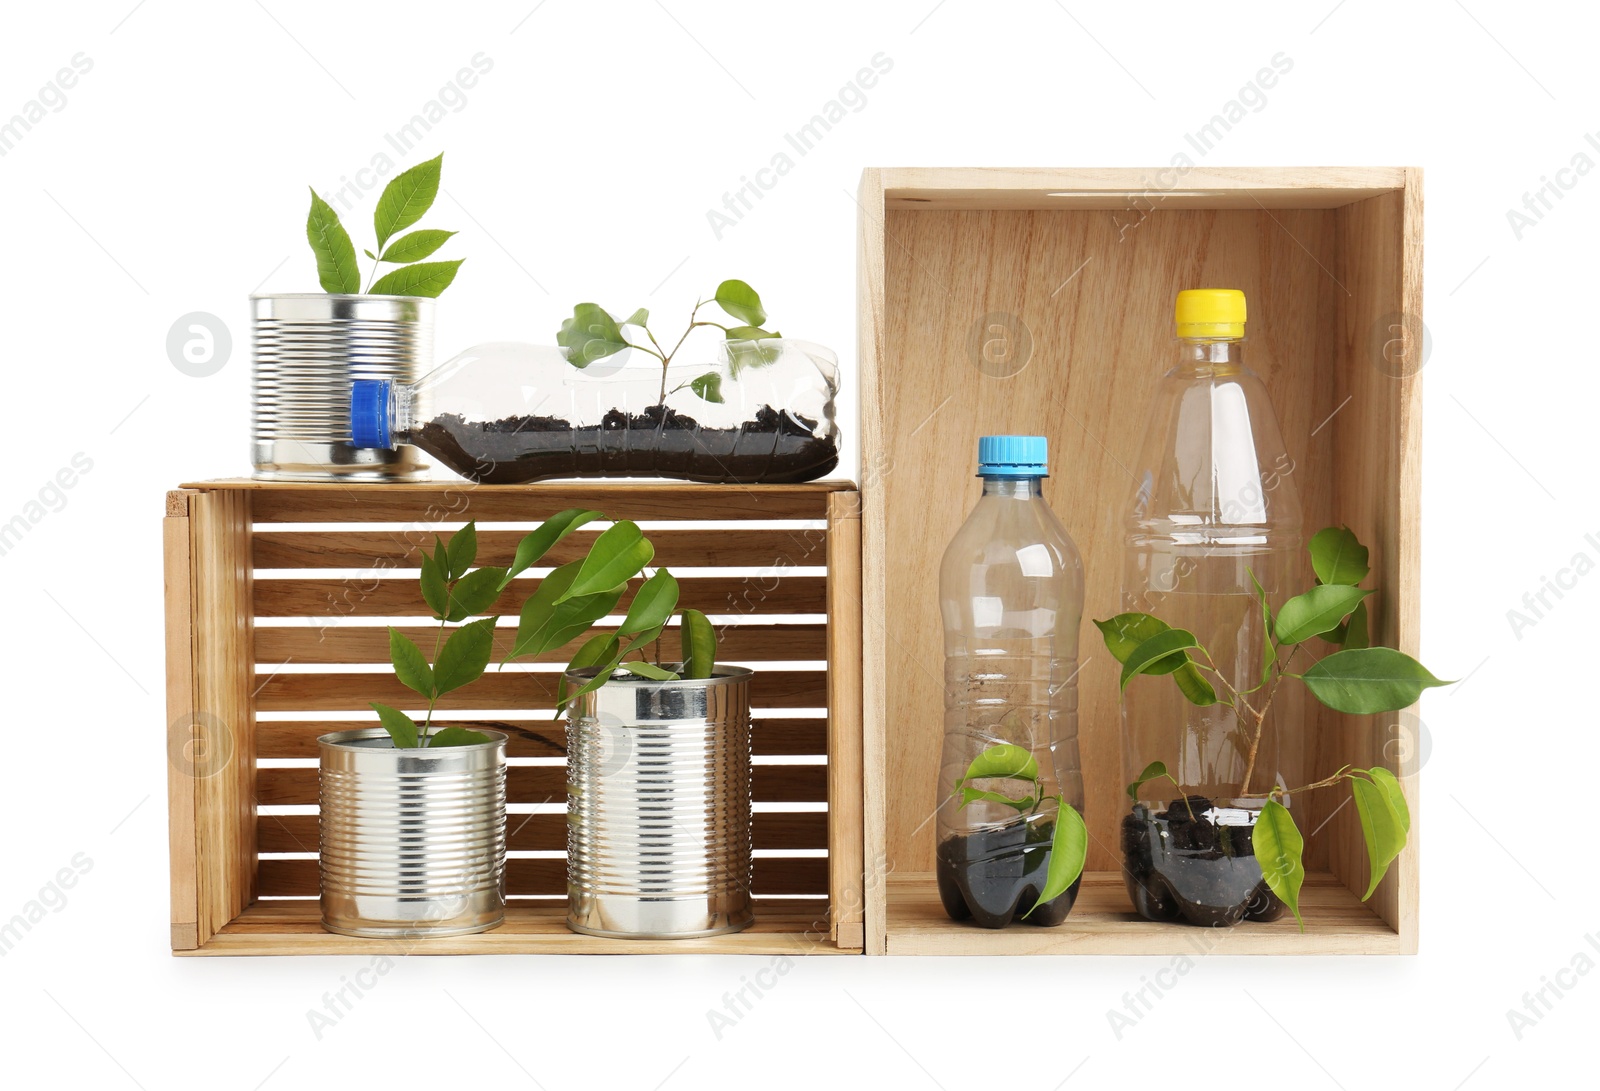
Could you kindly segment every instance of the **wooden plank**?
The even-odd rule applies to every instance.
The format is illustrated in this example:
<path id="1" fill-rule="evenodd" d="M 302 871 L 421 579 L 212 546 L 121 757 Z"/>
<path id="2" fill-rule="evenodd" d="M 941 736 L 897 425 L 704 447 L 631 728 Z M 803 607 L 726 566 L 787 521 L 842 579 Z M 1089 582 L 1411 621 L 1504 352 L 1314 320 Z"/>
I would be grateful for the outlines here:
<path id="1" fill-rule="evenodd" d="M 191 745 L 191 724 L 195 710 L 192 611 L 192 569 L 189 503 L 192 492 L 168 492 L 163 527 L 163 564 L 165 623 L 168 805 L 171 949 L 191 950 L 199 946 L 195 807 L 195 784 L 181 757 Z"/>
<path id="2" fill-rule="evenodd" d="M 864 946 L 865 873 L 862 804 L 862 695 L 860 549 L 860 494 L 843 492 L 830 495 L 828 542 L 829 691 L 828 790 L 829 805 L 830 917 L 835 942 L 844 947 Z"/>
<path id="3" fill-rule="evenodd" d="M 967 922 L 952 922 L 942 908 L 932 876 L 926 873 L 893 874 L 888 881 L 888 954 L 993 955 L 1070 955 L 1137 954 L 1179 956 L 1270 954 L 1316 955 L 1402 953 L 1401 938 L 1338 880 L 1326 873 L 1308 875 L 1300 899 L 1307 931 L 1300 933 L 1291 914 L 1271 924 L 1251 923 L 1219 929 L 1152 923 L 1139 918 L 1132 910 L 1119 872 L 1086 872 L 1076 905 L 1063 924 L 1049 929 L 1020 923 L 1001 930 L 982 929 Z"/>
<path id="4" fill-rule="evenodd" d="M 678 940 L 623 940 L 584 936 L 566 929 L 564 906 L 514 904 L 508 907 L 505 924 L 489 932 L 459 937 L 427 939 L 379 940 L 339 936 L 321 930 L 317 901 L 262 901 L 253 905 L 202 948 L 185 954 L 196 956 L 235 955 L 337 955 L 604 954 L 727 954 L 800 956 L 858 953 L 839 949 L 828 940 L 822 899 L 757 898 L 755 923 L 743 931 L 725 936 Z"/>
<path id="5" fill-rule="evenodd" d="M 333 732 L 375 726 L 374 721 L 302 720 L 298 721 L 259 721 L 256 726 L 257 753 L 260 758 L 318 758 L 317 737 Z M 758 756 L 824 755 L 828 752 L 827 741 L 828 721 L 820 718 L 758 718 L 752 722 L 752 753 Z M 508 733 L 507 753 L 509 757 L 559 757 L 565 755 L 565 723 L 545 717 L 540 719 L 478 720 L 452 719 L 452 723 L 471 728 L 500 730 Z"/>
<path id="6" fill-rule="evenodd" d="M 823 812 L 764 812 L 755 813 L 752 819 L 753 848 L 763 850 L 814 850 L 828 848 L 828 815 Z M 258 815 L 257 850 L 262 853 L 294 853 L 317 852 L 319 842 L 319 818 L 317 814 Z M 508 815 L 507 847 L 509 851 L 564 851 L 567 846 L 568 825 L 565 813 L 528 814 Z"/>
<path id="7" fill-rule="evenodd" d="M 254 563 L 257 569 L 416 569 L 421 551 L 432 551 L 437 534 L 448 536 L 454 527 L 393 531 L 348 530 L 304 532 L 264 531 L 254 534 Z M 825 534 L 821 530 L 795 527 L 782 529 L 655 529 L 647 533 L 656 551 L 652 564 L 675 567 L 723 567 L 753 569 L 824 564 Z M 479 530 L 477 565 L 509 566 L 526 531 Z M 583 558 L 600 532 L 585 530 L 575 531 L 552 548 L 540 562 L 542 567 L 552 567 Z"/>
<path id="8" fill-rule="evenodd" d="M 423 602 L 418 579 L 353 577 L 348 579 L 262 579 L 255 582 L 254 612 L 256 617 L 322 617 L 331 619 L 366 616 L 425 617 L 432 613 Z M 825 611 L 826 577 L 751 573 L 739 576 L 680 578 L 680 604 L 713 615 L 790 614 L 820 614 Z M 536 584 L 531 578 L 518 578 L 485 613 L 515 617 Z"/>
<path id="9" fill-rule="evenodd" d="M 409 711 L 422 711 L 415 693 L 405 688 L 390 673 L 300 674 L 282 671 L 257 678 L 256 708 L 263 711 L 370 711 L 370 702 L 377 701 Z M 488 672 L 469 686 L 441 696 L 434 707 L 441 710 L 502 708 L 524 710 L 552 708 L 559 675 L 555 671 L 536 672 Z M 751 700 L 753 708 L 818 708 L 827 706 L 827 672 L 814 670 L 758 670 L 751 681 Z"/>
<path id="10" fill-rule="evenodd" d="M 811 857 L 761 857 L 753 861 L 752 890 L 761 895 L 824 894 L 827 889 L 827 859 Z M 318 860 L 312 859 L 262 858 L 260 862 L 257 888 L 262 898 L 319 895 Z M 564 894 L 566 890 L 566 860 L 558 858 L 519 858 L 506 861 L 506 889 L 508 897 Z"/>
<path id="11" fill-rule="evenodd" d="M 467 520 L 536 524 L 561 510 L 578 507 L 602 511 L 608 519 L 661 520 L 699 519 L 742 520 L 823 519 L 828 492 L 853 489 L 851 482 L 834 481 L 762 486 L 606 482 L 482 486 L 471 483 L 410 482 L 301 484 L 242 479 L 188 483 L 184 487 L 198 490 L 244 492 L 253 496 L 253 517 L 257 523 L 399 522 L 427 528 L 458 525 Z"/>
<path id="12" fill-rule="evenodd" d="M 1099 210 L 1103 211 L 1208 209 L 1330 209 L 1347 205 L 1405 186 L 1405 169 L 1384 167 L 1303 167 L 1189 168 L 1180 175 L 1168 167 L 1142 168 L 898 168 L 876 171 L 883 191 L 878 203 L 863 207 L 917 210 Z"/>
<path id="13" fill-rule="evenodd" d="M 195 786 L 196 870 L 198 904 L 197 939 L 202 944 L 254 899 L 255 851 L 253 731 L 251 641 L 249 544 L 250 506 L 247 494 L 232 491 L 195 494 L 189 497 L 191 567 L 190 574 L 194 692 L 191 724 L 195 736 L 188 757 L 180 760 Z"/>
<path id="14" fill-rule="evenodd" d="M 752 791 L 755 802 L 825 802 L 827 798 L 827 769 L 825 765 L 756 765 L 752 771 Z M 302 805 L 318 803 L 318 771 L 315 767 L 292 768 L 262 768 L 256 771 L 257 801 L 262 805 Z M 507 800 L 514 803 L 540 803 L 559 802 L 566 797 L 566 771 L 563 765 L 510 766 L 507 776 Z"/>
<path id="15" fill-rule="evenodd" d="M 289 664 L 389 663 L 389 627 L 340 623 L 326 625 L 262 626 L 255 629 L 255 663 L 272 667 Z M 826 626 L 822 624 L 770 624 L 750 623 L 719 626 L 718 660 L 732 663 L 774 661 L 821 661 L 827 659 Z M 513 619 L 508 619 L 495 630 L 495 658 L 497 662 L 510 652 L 517 630 Z M 537 657 L 526 657 L 519 662 L 566 664 L 586 637 Z M 437 634 L 437 625 L 397 627 L 421 647 L 430 647 Z M 673 625 L 662 632 L 663 649 L 680 648 L 679 628 Z"/>

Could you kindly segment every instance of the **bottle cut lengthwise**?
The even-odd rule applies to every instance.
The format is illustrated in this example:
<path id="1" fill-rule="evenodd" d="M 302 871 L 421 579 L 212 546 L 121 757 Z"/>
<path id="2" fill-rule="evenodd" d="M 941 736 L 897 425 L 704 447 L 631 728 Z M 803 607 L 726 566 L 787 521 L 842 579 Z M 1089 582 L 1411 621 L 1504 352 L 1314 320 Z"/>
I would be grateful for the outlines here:
<path id="1" fill-rule="evenodd" d="M 1059 823 L 1071 820 L 1080 830 L 1083 790 L 1077 739 L 1077 654 L 1083 599 L 1083 572 L 1078 550 L 1042 496 L 1047 451 L 1043 436 L 989 436 L 979 441 L 981 497 L 943 555 L 939 590 L 945 633 L 945 718 L 938 786 L 936 878 L 944 908 L 952 919 L 998 929 L 1019 918 L 1036 925 L 1060 925 L 1074 905 L 1080 879 L 1043 903 Z"/>
<path id="2" fill-rule="evenodd" d="M 364 448 L 419 447 L 461 476 L 480 483 L 511 484 L 551 478 L 664 477 L 716 483 L 793 483 L 821 478 L 837 465 L 839 435 L 833 402 L 838 387 L 837 362 L 827 348 L 791 339 L 719 342 L 712 362 L 670 367 L 664 380 L 660 367 L 627 367 L 623 356 L 576 368 L 556 348 L 509 342 L 479 345 L 452 358 L 411 385 L 373 380 L 351 384 L 352 445 Z"/>

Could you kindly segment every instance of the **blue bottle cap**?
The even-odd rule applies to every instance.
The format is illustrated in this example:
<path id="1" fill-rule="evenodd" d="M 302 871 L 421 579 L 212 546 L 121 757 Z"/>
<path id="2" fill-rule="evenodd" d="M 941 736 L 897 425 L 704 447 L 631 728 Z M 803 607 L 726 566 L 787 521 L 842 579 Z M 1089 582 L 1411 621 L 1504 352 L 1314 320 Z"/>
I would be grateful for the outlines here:
<path id="1" fill-rule="evenodd" d="M 1047 438 L 1042 436 L 1010 435 L 980 436 L 978 451 L 979 468 L 977 473 L 982 476 L 1021 477 L 1047 477 Z"/>
<path id="2" fill-rule="evenodd" d="M 351 446 L 359 448 L 374 448 L 393 449 L 390 429 L 390 382 L 386 380 L 352 380 L 350 398 Z"/>

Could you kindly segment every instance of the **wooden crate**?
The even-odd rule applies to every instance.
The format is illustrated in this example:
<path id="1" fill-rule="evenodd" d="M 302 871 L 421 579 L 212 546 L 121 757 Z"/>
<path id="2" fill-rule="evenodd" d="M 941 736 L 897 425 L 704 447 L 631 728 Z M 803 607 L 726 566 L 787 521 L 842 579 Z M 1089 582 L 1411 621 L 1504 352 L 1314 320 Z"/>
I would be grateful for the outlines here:
<path id="1" fill-rule="evenodd" d="M 1250 308 L 1248 361 L 1267 383 L 1294 462 L 1308 530 L 1345 522 L 1371 547 L 1380 588 L 1370 601 L 1375 639 L 1416 655 L 1419 625 L 1421 172 L 1402 168 L 1191 169 L 1186 173 L 1128 170 L 867 170 L 860 188 L 859 312 L 863 522 L 869 953 L 975 953 L 1414 952 L 1417 944 L 1418 842 L 1414 716 L 1350 718 L 1316 708 L 1306 714 L 1304 762 L 1325 775 L 1343 762 L 1389 765 L 1402 777 L 1414 822 L 1409 846 L 1370 903 L 1360 903 L 1368 866 L 1355 812 L 1331 792 L 1309 797 L 1305 936 L 1289 920 L 1211 932 L 1136 919 L 1120 882 L 1117 825 L 1123 807 L 1116 666 L 1086 623 L 1081 647 L 1080 734 L 1091 848 L 1082 903 L 1060 928 L 986 931 L 946 920 L 933 887 L 935 785 L 942 718 L 941 626 L 936 602 L 940 553 L 976 500 L 975 439 L 986 432 L 1046 434 L 1054 473 L 1044 492 L 1083 552 L 1088 617 L 1116 614 L 1122 550 L 1120 520 L 1132 488 L 1121 465 L 1135 459 L 1153 386 L 1170 363 L 1173 297 L 1183 287 L 1243 288 Z"/>
<path id="2" fill-rule="evenodd" d="M 509 731 L 508 917 L 501 929 L 474 936 L 406 941 L 409 953 L 656 952 L 859 953 L 863 943 L 858 494 L 848 482 L 756 487 L 616 483 L 474 487 L 468 484 L 300 485 L 231 481 L 193 484 L 168 494 L 165 524 L 173 951 L 186 954 L 373 953 L 387 943 L 325 934 L 318 923 L 317 736 L 372 720 L 368 700 L 411 706 L 389 669 L 385 625 L 426 626 L 416 572 L 417 550 L 475 518 L 482 563 L 508 564 L 520 536 L 553 512 L 579 505 L 646 524 L 659 563 L 681 572 L 682 602 L 724 623 L 720 658 L 753 667 L 756 925 L 738 935 L 674 942 L 623 941 L 577 935 L 565 929 L 564 732 L 550 716 L 555 674 L 506 670 L 443 699 L 440 707 L 472 712 L 471 721 Z M 512 590 L 499 602 L 501 651 L 507 650 L 524 590 Z M 554 549 L 548 560 L 560 564 L 579 555 L 598 532 L 585 528 Z M 570 648 L 541 657 L 552 668 L 566 661 Z"/>

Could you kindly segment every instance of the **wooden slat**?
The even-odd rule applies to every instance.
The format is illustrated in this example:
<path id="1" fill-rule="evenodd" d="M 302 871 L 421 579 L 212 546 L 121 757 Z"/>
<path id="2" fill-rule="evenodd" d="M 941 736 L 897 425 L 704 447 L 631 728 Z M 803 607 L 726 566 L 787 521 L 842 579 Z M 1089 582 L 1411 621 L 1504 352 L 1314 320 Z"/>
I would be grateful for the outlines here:
<path id="1" fill-rule="evenodd" d="M 628 940 L 586 936 L 567 929 L 563 904 L 510 904 L 504 924 L 488 932 L 458 937 L 388 940 L 352 938 L 323 931 L 317 900 L 256 902 L 201 949 L 184 953 L 193 956 L 236 955 L 458 955 L 481 954 L 669 954 L 830 955 L 859 953 L 840 949 L 828 941 L 825 903 L 820 899 L 756 896 L 754 924 L 741 932 L 715 937 L 674 940 Z"/>
<path id="2" fill-rule="evenodd" d="M 1072 911 L 1061 925 L 1047 928 L 1018 924 L 996 931 L 950 920 L 942 907 L 933 877 L 927 873 L 896 873 L 888 879 L 887 954 L 998 955 L 1041 954 L 1129 954 L 1202 956 L 1208 954 L 1401 954 L 1401 938 L 1356 895 L 1327 873 L 1308 874 L 1300 896 L 1306 931 L 1300 933 L 1292 914 L 1269 924 L 1244 922 L 1232 928 L 1200 928 L 1145 921 L 1133 912 L 1120 872 L 1087 872 Z"/>
<path id="3" fill-rule="evenodd" d="M 455 525 L 469 519 L 533 524 L 573 506 L 600 510 L 610 519 L 669 520 L 690 518 L 783 520 L 824 518 L 827 493 L 854 488 L 850 482 L 835 481 L 759 486 L 608 482 L 483 486 L 429 482 L 389 483 L 376 487 L 293 484 L 242 479 L 185 484 L 196 490 L 248 492 L 253 498 L 253 519 L 258 523 L 311 523 L 386 522 Z"/>
<path id="4" fill-rule="evenodd" d="M 824 849 L 828 847 L 828 815 L 822 812 L 758 812 L 752 817 L 752 839 L 754 849 L 771 850 Z M 319 817 L 315 814 L 259 815 L 257 828 L 258 851 L 262 853 L 294 853 L 317 852 Z M 568 819 L 564 813 L 508 815 L 507 845 L 508 851 L 564 851 L 567 846 Z"/>
<path id="5" fill-rule="evenodd" d="M 827 800 L 827 767 L 823 765 L 756 765 L 752 771 L 752 791 L 755 802 L 821 802 Z M 256 771 L 257 802 L 262 805 L 316 804 L 318 800 L 318 769 L 307 768 L 261 768 Z M 507 797 L 509 802 L 522 803 L 560 802 L 566 796 L 566 769 L 560 765 L 512 766 L 507 772 Z"/>
<path id="6" fill-rule="evenodd" d="M 370 702 L 377 701 L 409 711 L 417 709 L 418 695 L 402 686 L 392 674 L 300 674 L 280 672 L 257 681 L 256 708 L 263 711 L 370 711 Z M 556 672 L 488 672 L 469 686 L 440 696 L 435 707 L 442 710 L 503 708 L 521 710 L 552 708 L 558 677 Z M 817 708 L 826 706 L 827 692 L 825 671 L 758 671 L 751 680 L 751 703 L 754 708 Z"/>
<path id="7" fill-rule="evenodd" d="M 824 894 L 827 889 L 827 859 L 764 857 L 753 861 L 752 892 L 762 895 Z M 313 859 L 264 859 L 259 861 L 258 888 L 261 897 L 316 896 L 319 892 L 318 860 Z M 566 860 L 557 858 L 509 859 L 506 865 L 506 889 L 508 897 L 564 894 L 566 890 Z"/>
<path id="8" fill-rule="evenodd" d="M 758 756 L 819 755 L 827 753 L 828 720 L 818 718 L 758 718 L 754 718 L 752 730 L 752 753 Z M 256 727 L 258 757 L 266 758 L 318 758 L 317 737 L 331 732 L 374 726 L 371 721 L 303 720 L 299 721 L 260 721 Z M 546 719 L 482 720 L 450 720 L 455 724 L 471 728 L 500 730 L 508 733 L 507 754 L 511 757 L 559 757 L 565 754 L 565 722 Z"/>
<path id="9" fill-rule="evenodd" d="M 261 626 L 255 629 L 255 662 L 274 668 L 284 664 L 389 663 L 389 628 L 338 623 L 326 625 Z M 826 625 L 820 624 L 738 624 L 719 627 L 718 657 L 721 662 L 820 661 L 827 659 Z M 509 654 L 516 632 L 515 619 L 506 619 L 495 632 L 495 662 Z M 566 646 L 519 662 L 567 663 L 588 634 Z M 422 647 L 430 649 L 439 629 L 435 626 L 399 626 L 400 631 Z M 662 651 L 680 648 L 679 629 L 674 625 L 663 631 Z"/>
<path id="10" fill-rule="evenodd" d="M 171 757 L 192 745 L 190 724 L 194 713 L 191 534 L 188 503 L 193 493 L 177 491 L 169 492 L 163 528 L 163 560 L 165 613 L 168 780 L 171 949 L 191 950 L 199 946 L 195 793 L 195 782 L 181 762 Z"/>
<path id="11" fill-rule="evenodd" d="M 255 582 L 254 611 L 256 617 L 302 617 L 335 618 L 370 616 L 428 616 L 431 612 L 424 603 L 417 578 L 373 579 L 354 577 L 347 579 L 262 579 Z M 714 615 L 781 614 L 821 614 L 825 612 L 826 577 L 816 576 L 789 576 L 751 574 L 743 576 L 680 578 L 680 605 Z M 535 584 L 531 579 L 518 579 L 485 613 L 516 616 Z"/>
<path id="12" fill-rule="evenodd" d="M 860 520 L 859 493 L 837 493 L 830 496 L 828 545 L 830 641 L 834 650 L 829 663 L 829 783 L 830 917 L 834 939 L 842 948 L 864 946 L 865 879 L 862 786 Z"/>
<path id="13" fill-rule="evenodd" d="M 257 569 L 417 569 L 421 550 L 431 552 L 437 535 L 448 537 L 454 526 L 396 531 L 363 531 L 355 530 L 302 532 L 262 531 L 254 535 L 254 564 Z M 825 531 L 795 527 L 782 529 L 725 529 L 651 530 L 648 535 L 656 550 L 653 564 L 674 567 L 730 567 L 759 570 L 774 567 L 823 565 Z M 477 565 L 509 566 L 525 531 L 479 530 Z M 584 558 L 600 532 L 579 529 L 555 545 L 539 563 L 545 568 Z"/>

